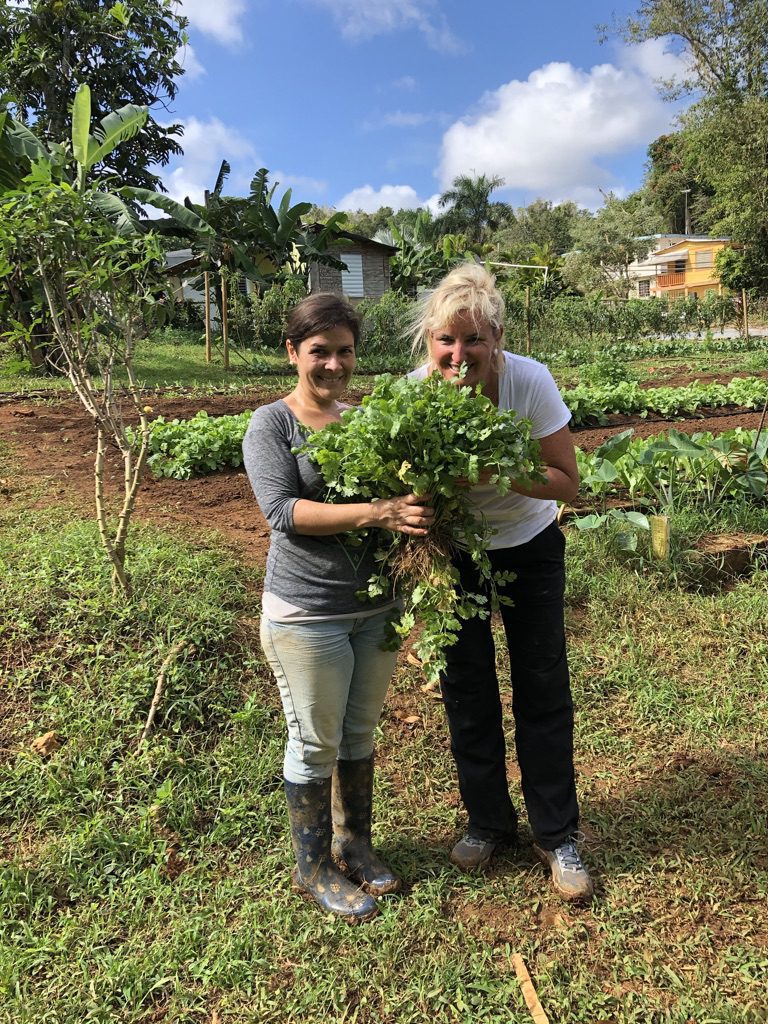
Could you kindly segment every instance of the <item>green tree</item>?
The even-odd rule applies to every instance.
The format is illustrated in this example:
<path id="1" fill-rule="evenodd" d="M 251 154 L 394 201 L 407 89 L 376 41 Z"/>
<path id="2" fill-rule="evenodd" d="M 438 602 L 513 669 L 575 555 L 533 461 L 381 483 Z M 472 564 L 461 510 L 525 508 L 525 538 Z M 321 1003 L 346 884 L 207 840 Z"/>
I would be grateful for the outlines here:
<path id="1" fill-rule="evenodd" d="M 690 137 L 683 130 L 661 136 L 648 146 L 649 163 L 644 185 L 650 203 L 661 219 L 664 230 L 670 233 L 684 233 L 686 229 L 686 196 L 689 219 L 692 233 L 705 230 L 709 222 L 714 191 L 711 185 L 702 178 L 693 155 L 689 150 Z"/>
<path id="2" fill-rule="evenodd" d="M 702 92 L 709 96 L 727 94 L 747 94 L 765 96 L 768 85 L 768 6 L 764 0 L 642 0 L 635 15 L 618 26 L 618 31 L 628 42 L 637 43 L 647 40 L 673 37 L 690 57 L 687 74 L 667 91 Z"/>
<path id="3" fill-rule="evenodd" d="M 498 176 L 480 175 L 460 175 L 453 179 L 452 187 L 440 195 L 438 205 L 447 211 L 439 218 L 439 227 L 445 232 L 466 234 L 472 243 L 480 243 L 486 241 L 488 235 L 499 228 L 511 214 L 511 209 L 508 204 L 490 199 L 493 192 L 504 186 L 504 179 Z"/>
<path id="4" fill-rule="evenodd" d="M 588 214 L 571 201 L 554 204 L 550 201 L 538 198 L 527 206 L 516 209 L 505 227 L 494 234 L 494 240 L 500 248 L 516 253 L 521 258 L 530 254 L 532 245 L 547 246 L 556 253 L 561 255 L 569 251 L 573 246 L 573 232 L 578 221 Z"/>
<path id="5" fill-rule="evenodd" d="M 646 257 L 650 249 L 649 237 L 659 229 L 658 217 L 651 208 L 643 192 L 637 192 L 622 200 L 611 194 L 606 195 L 603 207 L 592 216 L 581 220 L 574 231 L 574 250 L 565 257 L 562 269 L 563 277 L 567 284 L 588 295 L 601 292 L 617 297 L 627 297 L 630 289 L 629 267 L 632 262 Z"/>
<path id="6" fill-rule="evenodd" d="M 676 92 L 696 91 L 697 99 L 681 119 L 685 164 L 712 193 L 712 201 L 702 220 L 710 232 L 731 237 L 750 250 L 750 266 L 768 265 L 768 5 L 764 0 L 686 0 L 643 0 L 635 17 L 626 22 L 620 30 L 626 39 L 636 42 L 671 35 L 687 55 L 689 72 L 676 87 Z M 768 271 L 759 286 L 768 290 Z"/>
<path id="7" fill-rule="evenodd" d="M 346 227 L 351 231 L 363 235 L 368 238 L 373 238 L 377 231 L 385 229 L 394 216 L 394 210 L 388 206 L 383 206 L 371 213 L 359 209 L 355 211 L 346 211 L 347 219 Z"/>
<path id="8" fill-rule="evenodd" d="M 30 0 L 20 3 L 0 2 L 0 91 L 12 96 L 15 114 L 44 142 L 58 143 L 64 136 L 79 83 L 87 80 L 92 84 L 94 113 L 99 120 L 117 107 L 127 103 L 165 110 L 176 95 L 178 77 L 184 73 L 177 54 L 186 41 L 186 21 L 172 0 L 133 0 L 129 3 L 95 0 Z M 163 188 L 159 177 L 149 168 L 166 164 L 171 156 L 182 153 L 178 140 L 182 132 L 181 124 L 163 125 L 150 115 L 138 137 L 105 155 L 96 173 L 117 175 L 121 182 L 151 189 Z"/>

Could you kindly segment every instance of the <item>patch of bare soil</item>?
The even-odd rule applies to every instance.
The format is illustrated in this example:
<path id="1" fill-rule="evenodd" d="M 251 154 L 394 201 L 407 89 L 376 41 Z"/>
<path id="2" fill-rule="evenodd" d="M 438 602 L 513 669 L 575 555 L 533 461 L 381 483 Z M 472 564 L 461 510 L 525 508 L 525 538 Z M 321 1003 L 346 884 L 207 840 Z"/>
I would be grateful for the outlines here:
<path id="1" fill-rule="evenodd" d="M 639 386 L 644 389 L 659 387 L 684 387 L 696 382 L 703 384 L 719 383 L 726 384 L 735 378 L 755 377 L 768 378 L 768 371 L 749 371 L 710 373 L 696 373 L 689 367 L 681 365 L 670 367 L 648 367 L 647 372 L 652 375 L 652 379 L 642 381 Z"/>

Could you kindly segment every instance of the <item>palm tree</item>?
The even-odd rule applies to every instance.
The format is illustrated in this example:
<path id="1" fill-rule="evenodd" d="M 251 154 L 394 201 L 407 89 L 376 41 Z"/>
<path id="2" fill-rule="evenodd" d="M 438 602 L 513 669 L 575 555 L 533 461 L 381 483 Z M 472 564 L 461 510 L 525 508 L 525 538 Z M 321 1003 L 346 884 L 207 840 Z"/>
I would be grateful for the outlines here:
<path id="1" fill-rule="evenodd" d="M 507 203 L 490 200 L 491 194 L 505 184 L 503 177 L 480 175 L 459 175 L 453 180 L 452 187 L 440 196 L 437 205 L 448 210 L 439 220 L 449 232 L 466 234 L 472 242 L 479 243 L 484 241 L 488 232 L 495 230 L 513 212 Z"/>

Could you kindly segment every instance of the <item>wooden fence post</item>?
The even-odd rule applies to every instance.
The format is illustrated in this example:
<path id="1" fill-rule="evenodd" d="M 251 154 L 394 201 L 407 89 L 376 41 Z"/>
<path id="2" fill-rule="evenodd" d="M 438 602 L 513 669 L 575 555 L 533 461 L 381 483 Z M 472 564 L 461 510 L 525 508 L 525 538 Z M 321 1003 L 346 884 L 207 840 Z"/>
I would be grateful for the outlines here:
<path id="1" fill-rule="evenodd" d="M 749 333 L 748 306 L 748 302 L 746 289 L 742 288 L 742 302 L 743 324 L 744 337 L 747 338 Z"/>
<path id="2" fill-rule="evenodd" d="M 223 350 L 224 368 L 225 372 L 229 370 L 229 354 L 227 309 L 228 305 L 228 290 L 225 276 L 222 273 L 221 280 L 222 308 L 220 312 L 221 319 Z"/>
<path id="3" fill-rule="evenodd" d="M 204 275 L 205 322 L 205 357 L 206 363 L 210 363 L 212 358 L 211 329 L 211 314 L 210 291 L 210 273 L 205 270 Z"/>

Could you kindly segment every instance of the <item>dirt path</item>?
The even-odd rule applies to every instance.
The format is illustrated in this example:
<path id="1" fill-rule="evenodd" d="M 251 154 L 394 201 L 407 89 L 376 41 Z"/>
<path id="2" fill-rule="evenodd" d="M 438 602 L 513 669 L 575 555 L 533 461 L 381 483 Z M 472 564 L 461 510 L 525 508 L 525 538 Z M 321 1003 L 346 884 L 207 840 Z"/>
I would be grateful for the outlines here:
<path id="1" fill-rule="evenodd" d="M 0 438 L 10 446 L 14 462 L 20 467 L 19 475 L 3 482 L 6 493 L 31 485 L 46 484 L 38 501 L 41 506 L 60 499 L 91 510 L 93 498 L 93 458 L 95 441 L 92 423 L 76 402 L 68 399 L 48 402 L 13 401 L 0 405 Z M 215 530 L 240 549 L 248 562 L 264 564 L 270 531 L 256 504 L 244 471 L 231 470 L 188 481 L 158 480 L 147 474 L 135 511 L 139 519 L 163 526 L 176 525 Z M 593 450 L 611 435 L 632 425 L 638 436 L 647 436 L 672 427 L 690 433 L 702 430 L 722 431 L 737 427 L 756 428 L 760 420 L 760 413 L 734 410 L 709 410 L 709 415 L 682 421 L 649 420 L 636 417 L 612 417 L 609 425 L 574 431 L 575 441 L 584 450 Z M 211 415 L 235 414 L 275 399 L 273 395 L 249 393 L 242 396 L 227 395 L 193 399 L 152 397 L 153 412 L 168 419 L 190 417 L 203 408 Z M 109 466 L 108 485 L 118 486 L 118 460 L 112 459 Z"/>

